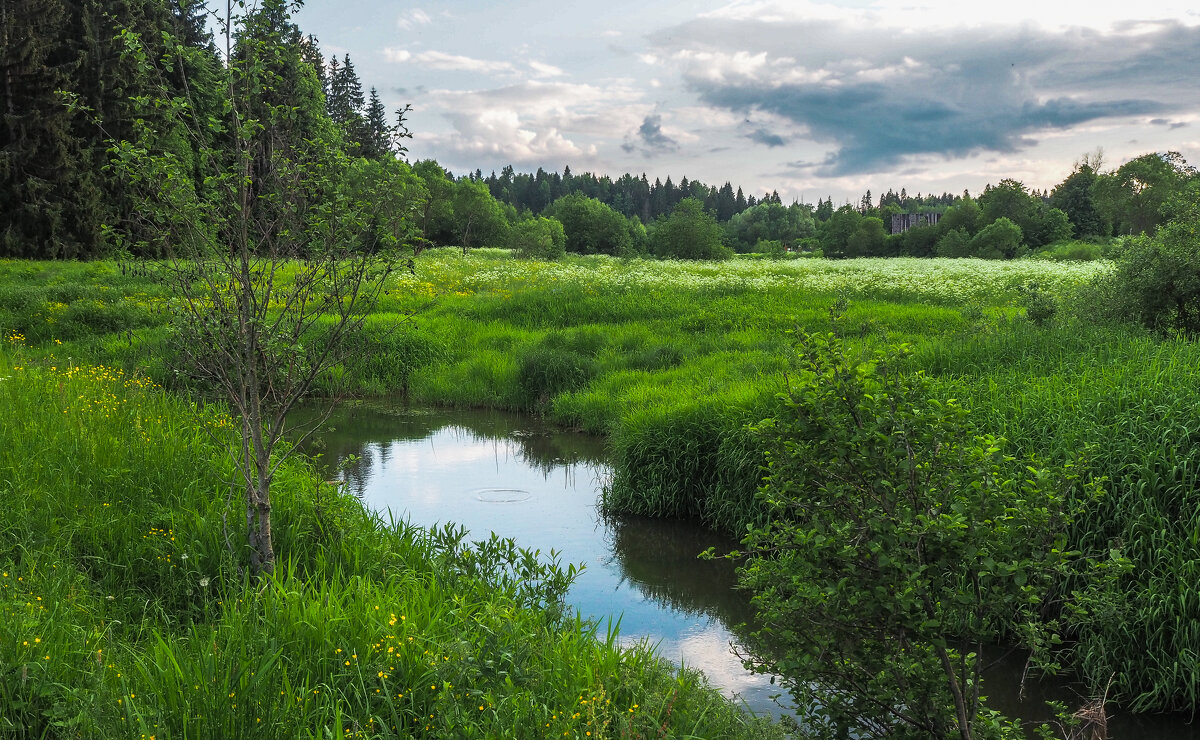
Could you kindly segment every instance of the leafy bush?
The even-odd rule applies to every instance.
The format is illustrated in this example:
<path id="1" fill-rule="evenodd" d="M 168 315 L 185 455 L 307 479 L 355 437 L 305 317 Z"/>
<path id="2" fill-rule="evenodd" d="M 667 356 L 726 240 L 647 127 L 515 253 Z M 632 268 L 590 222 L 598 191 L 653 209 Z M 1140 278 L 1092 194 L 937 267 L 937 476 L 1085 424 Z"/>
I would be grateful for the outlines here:
<path id="1" fill-rule="evenodd" d="M 893 366 L 904 351 L 855 360 L 837 335 L 800 335 L 792 377 L 774 415 L 755 427 L 767 449 L 769 468 L 758 498 L 771 514 L 769 524 L 749 530 L 740 580 L 751 593 L 760 617 L 754 668 L 784 677 L 808 726 L 830 729 L 829 737 L 1023 737 L 1019 729 L 986 710 L 979 692 L 985 648 L 1003 638 L 1021 640 L 1037 654 L 1057 638 L 1038 612 L 1054 584 L 1071 566 L 1065 545 L 1070 490 L 1081 488 L 1066 471 L 1014 466 L 996 438 L 974 435 L 965 410 L 952 400 L 939 400 L 923 375 L 901 375 Z"/>
<path id="2" fill-rule="evenodd" d="M 1043 326 L 1053 319 L 1059 308 L 1058 301 L 1053 294 L 1046 292 L 1037 282 L 1031 282 L 1027 285 L 1017 288 L 1021 294 L 1026 311 L 1026 318 L 1038 326 Z"/>
<path id="3" fill-rule="evenodd" d="M 1005 217 L 1001 217 L 982 229 L 970 242 L 970 252 L 974 256 L 986 259 L 1010 259 L 1017 256 L 1022 244 L 1022 230 L 1017 224 Z"/>
<path id="4" fill-rule="evenodd" d="M 752 250 L 757 253 L 769 256 L 775 258 L 781 258 L 786 255 L 787 251 L 786 247 L 781 241 L 777 240 L 759 239 Z"/>
<path id="5" fill-rule="evenodd" d="M 518 371 L 516 392 L 518 405 L 527 410 L 544 409 L 557 394 L 577 389 L 586 384 L 596 374 L 596 363 L 590 357 L 575 351 L 542 345 L 534 348 L 522 357 Z"/>
<path id="6" fill-rule="evenodd" d="M 971 247 L 971 239 L 965 228 L 955 228 L 949 230 L 936 244 L 935 251 L 938 257 L 957 258 L 972 256 Z"/>
<path id="7" fill-rule="evenodd" d="M 705 211 L 701 202 L 694 198 L 685 198 L 678 203 L 670 215 L 658 222 L 650 236 L 649 244 L 651 253 L 659 257 L 685 259 L 727 259 L 733 256 L 732 250 L 722 244 L 723 230 L 712 215 Z"/>
<path id="8" fill-rule="evenodd" d="M 556 200 L 545 214 L 561 221 L 565 234 L 567 251 L 583 254 L 607 254 L 619 256 L 631 253 L 634 246 L 630 225 L 622 215 L 597 199 L 591 198 L 578 193 L 574 193 Z"/>
<path id="9" fill-rule="evenodd" d="M 1174 214 L 1173 220 L 1163 227 L 1155 237 L 1137 237 L 1129 239 L 1118 257 L 1115 271 L 1096 280 L 1083 293 L 1083 300 L 1097 316 L 1133 322 L 1158 332 L 1193 337 L 1200 335 L 1200 182 L 1196 182 L 1169 203 L 1166 210 Z"/>
<path id="10" fill-rule="evenodd" d="M 514 249 L 519 257 L 552 260 L 561 258 L 566 252 L 566 239 L 563 224 L 556 219 L 541 217 L 534 217 L 519 222 L 513 225 L 509 231 L 509 246 Z"/>

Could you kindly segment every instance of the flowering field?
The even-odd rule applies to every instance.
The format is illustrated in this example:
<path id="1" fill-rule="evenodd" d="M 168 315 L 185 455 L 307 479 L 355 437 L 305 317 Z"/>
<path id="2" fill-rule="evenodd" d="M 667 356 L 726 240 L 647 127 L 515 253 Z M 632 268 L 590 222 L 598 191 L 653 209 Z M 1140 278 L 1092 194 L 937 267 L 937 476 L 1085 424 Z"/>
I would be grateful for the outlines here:
<path id="1" fill-rule="evenodd" d="M 635 259 L 626 260 L 600 255 L 555 262 L 514 261 L 506 250 L 475 250 L 465 258 L 457 249 L 432 250 L 424 255 L 417 275 L 399 277 L 397 284 L 435 296 L 439 289 L 450 292 L 507 291 L 530 289 L 551 289 L 566 285 L 597 291 L 661 289 L 715 293 L 788 289 L 798 293 L 839 294 L 867 299 L 922 303 L 934 305 L 1000 304 L 1014 299 L 1018 287 L 1034 282 L 1053 292 L 1062 292 L 1109 269 L 1108 262 L 1007 261 L 967 259 L 874 258 L 836 261 L 813 259 L 783 261 L 739 260 L 724 262 L 694 262 Z"/>

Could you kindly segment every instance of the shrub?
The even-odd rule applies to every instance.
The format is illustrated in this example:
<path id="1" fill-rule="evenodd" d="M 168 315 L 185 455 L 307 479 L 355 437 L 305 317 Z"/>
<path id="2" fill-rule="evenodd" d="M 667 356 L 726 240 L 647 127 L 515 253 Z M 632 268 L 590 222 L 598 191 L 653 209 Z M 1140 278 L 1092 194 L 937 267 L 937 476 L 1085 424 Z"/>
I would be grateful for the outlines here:
<path id="1" fill-rule="evenodd" d="M 786 255 L 787 250 L 784 244 L 778 240 L 773 240 L 761 239 L 754 245 L 753 252 L 776 258 L 781 258 Z"/>
<path id="2" fill-rule="evenodd" d="M 1134 322 L 1158 332 L 1193 337 L 1200 335 L 1200 181 L 1169 202 L 1167 210 L 1174 213 L 1174 218 L 1153 237 L 1137 237 L 1129 239 L 1118 257 L 1115 271 L 1100 278 L 1085 291 L 1084 299 L 1099 316 Z"/>
<path id="3" fill-rule="evenodd" d="M 807 721 L 857 737 L 1024 737 L 1019 730 L 986 709 L 979 692 L 984 650 L 1002 637 L 1024 641 L 1029 648 L 1045 647 L 1055 638 L 1038 612 L 1056 580 L 1067 572 L 1066 536 L 1068 492 L 1077 487 L 1066 471 L 1013 466 L 996 438 L 974 435 L 964 408 L 933 396 L 931 383 L 921 375 L 901 375 L 893 365 L 904 352 L 854 359 L 837 335 L 801 335 L 787 392 L 780 395 L 775 415 L 754 427 L 767 448 L 768 466 L 759 498 L 771 515 L 768 524 L 751 529 L 745 540 L 747 558 L 740 570 L 741 585 L 751 592 L 760 618 L 754 669 L 784 677 Z"/>
<path id="4" fill-rule="evenodd" d="M 1038 326 L 1043 326 L 1051 321 L 1056 314 L 1059 306 L 1058 301 L 1052 294 L 1046 291 L 1036 282 L 1030 282 L 1028 285 L 1018 287 L 1018 291 L 1021 295 L 1026 310 L 1025 317 Z"/>
<path id="5" fill-rule="evenodd" d="M 651 253 L 657 257 L 687 259 L 727 259 L 732 257 L 732 250 L 722 244 L 723 230 L 712 215 L 705 211 L 701 202 L 694 198 L 685 198 L 676 205 L 670 216 L 660 220 L 650 236 L 649 244 Z"/>
<path id="6" fill-rule="evenodd" d="M 519 257 L 549 260 L 560 259 L 566 252 L 566 238 L 562 223 L 556 219 L 543 217 L 534 217 L 519 222 L 512 226 L 509 232 L 509 245 Z"/>
<path id="7" fill-rule="evenodd" d="M 633 239 L 629 222 L 619 213 L 600 201 L 574 192 L 559 199 L 547 210 L 546 215 L 559 219 L 564 229 L 567 251 L 582 254 L 604 253 L 617 256 L 629 254 L 633 249 Z"/>
<path id="8" fill-rule="evenodd" d="M 560 393 L 581 388 L 596 374 L 596 362 L 585 355 L 575 351 L 543 345 L 530 350 L 522 357 L 518 371 L 516 392 L 518 405 L 525 410 L 543 409 Z"/>
<path id="9" fill-rule="evenodd" d="M 936 243 L 935 252 L 938 257 L 955 258 L 968 257 L 972 255 L 971 248 L 971 239 L 967 231 L 963 228 L 955 228 L 950 230 Z"/>
<path id="10" fill-rule="evenodd" d="M 1005 217 L 1001 217 L 982 229 L 970 242 L 970 252 L 974 256 L 986 259 L 1010 259 L 1017 256 L 1022 244 L 1022 230 L 1017 224 Z"/>

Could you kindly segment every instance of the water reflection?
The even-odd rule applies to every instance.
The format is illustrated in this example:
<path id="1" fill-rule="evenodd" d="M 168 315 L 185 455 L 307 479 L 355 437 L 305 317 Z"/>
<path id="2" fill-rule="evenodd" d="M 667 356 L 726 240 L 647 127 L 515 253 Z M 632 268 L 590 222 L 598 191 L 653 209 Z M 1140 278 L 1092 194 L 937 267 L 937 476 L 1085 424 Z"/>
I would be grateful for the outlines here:
<path id="1" fill-rule="evenodd" d="M 602 624 L 619 618 L 622 643 L 646 641 L 657 645 L 662 656 L 703 670 L 712 682 L 728 694 L 740 696 L 754 712 L 779 713 L 771 697 L 779 692 L 765 677 L 748 674 L 730 648 L 737 639 L 734 628 L 752 618 L 747 597 L 733 589 L 736 580 L 732 564 L 726 560 L 700 561 L 696 555 L 710 546 L 727 552 L 735 543 L 691 524 L 650 519 L 600 516 L 595 506 L 599 489 L 609 476 L 602 439 L 559 432 L 534 420 L 493 411 L 418 410 L 378 401 L 339 406 L 313 444 L 331 478 L 343 464 L 342 479 L 369 506 L 426 527 L 450 521 L 466 526 L 473 539 L 483 539 L 491 532 L 516 539 L 523 548 L 558 551 L 561 561 L 586 565 L 567 597 L 573 607 Z"/>
<path id="2" fill-rule="evenodd" d="M 493 532 L 516 539 L 523 547 L 560 551 L 561 561 L 587 565 L 568 596 L 571 605 L 602 624 L 619 616 L 623 643 L 650 640 L 664 657 L 699 668 L 728 695 L 740 695 L 755 712 L 781 712 L 771 698 L 781 690 L 763 677 L 747 673 L 731 650 L 731 643 L 742 644 L 735 627 L 753 620 L 747 597 L 736 590 L 733 565 L 727 560 L 701 561 L 695 555 L 710 546 L 725 553 L 736 543 L 688 523 L 633 517 L 601 517 L 595 507 L 597 492 L 609 475 L 602 439 L 559 432 L 535 420 L 499 412 L 409 409 L 384 401 L 347 403 L 336 410 L 309 450 L 321 452 L 330 478 L 337 474 L 338 463 L 357 456 L 341 474 L 351 490 L 371 506 L 424 526 L 450 521 L 466 526 L 477 540 Z M 991 707 L 1009 716 L 1041 721 L 1051 719 L 1043 700 L 1053 698 L 1078 707 L 1082 699 L 1062 682 L 1030 680 L 1023 698 L 1017 692 L 1025 661 L 1016 653 L 985 674 L 985 690 Z M 1200 740 L 1200 729 L 1183 717 L 1116 714 L 1109 723 L 1110 737 Z"/>

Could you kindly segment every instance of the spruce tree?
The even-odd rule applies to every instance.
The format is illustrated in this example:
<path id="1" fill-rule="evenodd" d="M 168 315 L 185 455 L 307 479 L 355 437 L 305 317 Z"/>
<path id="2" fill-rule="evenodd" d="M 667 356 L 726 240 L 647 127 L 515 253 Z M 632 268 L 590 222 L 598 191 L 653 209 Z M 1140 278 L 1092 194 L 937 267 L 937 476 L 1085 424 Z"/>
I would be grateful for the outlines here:
<path id="1" fill-rule="evenodd" d="M 63 0 L 0 0 L 0 256 L 23 258 L 88 258 L 100 254 L 100 196 L 93 177 L 87 141 L 80 137 L 77 128 L 83 116 L 80 109 L 68 107 L 56 91 L 75 89 L 80 62 L 76 20 Z"/>
<path id="2" fill-rule="evenodd" d="M 394 133 L 393 127 L 388 124 L 386 111 L 379 97 L 376 89 L 371 87 L 364 125 L 365 135 L 361 151 L 362 156 L 372 159 L 382 159 L 391 156 Z"/>

